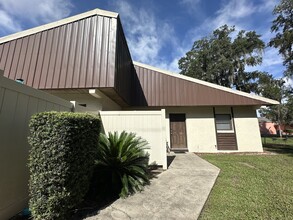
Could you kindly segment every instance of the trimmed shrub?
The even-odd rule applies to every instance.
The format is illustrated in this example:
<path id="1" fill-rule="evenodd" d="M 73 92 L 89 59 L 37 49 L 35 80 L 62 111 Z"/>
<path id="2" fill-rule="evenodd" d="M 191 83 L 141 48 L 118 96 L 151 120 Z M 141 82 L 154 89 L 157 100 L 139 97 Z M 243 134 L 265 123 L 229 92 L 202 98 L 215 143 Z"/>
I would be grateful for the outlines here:
<path id="1" fill-rule="evenodd" d="M 34 219 L 67 219 L 70 210 L 78 205 L 83 199 L 88 190 L 95 160 L 101 123 L 99 118 L 90 114 L 63 112 L 45 112 L 33 115 L 30 121 L 30 135 L 28 139 L 31 146 L 29 161 L 30 178 L 29 182 L 30 198 L 29 206 Z"/>
<path id="2" fill-rule="evenodd" d="M 113 133 L 109 132 L 108 138 L 105 134 L 100 134 L 98 152 L 96 163 L 95 176 L 101 185 L 96 186 L 108 192 L 108 196 L 113 196 L 118 195 L 121 197 L 125 197 L 137 191 L 142 190 L 143 186 L 149 182 L 148 168 L 149 154 L 145 151 L 148 143 L 143 139 L 139 137 L 136 137 L 134 133 L 128 133 L 124 131 L 119 135 L 117 131 Z"/>

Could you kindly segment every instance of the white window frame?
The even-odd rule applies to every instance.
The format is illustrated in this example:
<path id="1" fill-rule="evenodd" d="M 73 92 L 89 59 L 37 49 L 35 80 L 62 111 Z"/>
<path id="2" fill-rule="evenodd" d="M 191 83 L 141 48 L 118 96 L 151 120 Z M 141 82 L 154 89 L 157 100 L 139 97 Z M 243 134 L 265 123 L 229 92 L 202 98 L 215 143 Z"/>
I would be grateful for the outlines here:
<path id="1" fill-rule="evenodd" d="M 217 133 L 233 133 L 234 131 L 233 126 L 234 128 L 233 123 L 233 119 L 231 114 L 227 113 L 225 114 L 215 114 L 215 121 L 216 129 Z M 230 118 L 230 129 L 218 129 L 217 122 L 217 116 L 219 115 L 223 115 L 227 116 L 227 114 Z M 227 124 L 229 123 L 224 123 Z"/>

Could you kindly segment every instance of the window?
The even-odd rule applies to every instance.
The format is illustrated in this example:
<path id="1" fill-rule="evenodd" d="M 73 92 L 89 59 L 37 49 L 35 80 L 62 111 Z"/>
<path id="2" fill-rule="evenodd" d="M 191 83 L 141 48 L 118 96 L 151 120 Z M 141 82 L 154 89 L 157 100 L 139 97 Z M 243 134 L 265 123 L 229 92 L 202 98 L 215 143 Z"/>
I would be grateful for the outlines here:
<path id="1" fill-rule="evenodd" d="M 216 114 L 215 117 L 216 122 L 216 126 L 217 130 L 232 130 L 232 125 L 231 118 L 230 114 Z"/>

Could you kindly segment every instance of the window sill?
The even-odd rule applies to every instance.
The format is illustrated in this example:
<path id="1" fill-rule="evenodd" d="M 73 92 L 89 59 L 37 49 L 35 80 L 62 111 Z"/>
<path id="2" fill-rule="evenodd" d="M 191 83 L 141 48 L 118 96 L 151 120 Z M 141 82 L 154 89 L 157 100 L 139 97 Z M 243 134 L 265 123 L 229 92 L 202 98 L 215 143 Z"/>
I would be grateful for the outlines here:
<path id="1" fill-rule="evenodd" d="M 234 130 L 217 130 L 217 133 L 234 133 Z"/>

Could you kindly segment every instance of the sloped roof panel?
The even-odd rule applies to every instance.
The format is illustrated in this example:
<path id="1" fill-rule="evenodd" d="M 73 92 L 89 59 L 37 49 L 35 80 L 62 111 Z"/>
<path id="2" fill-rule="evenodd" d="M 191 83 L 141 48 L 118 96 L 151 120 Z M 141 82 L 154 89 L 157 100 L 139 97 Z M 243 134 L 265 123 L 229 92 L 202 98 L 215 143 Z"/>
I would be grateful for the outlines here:
<path id="1" fill-rule="evenodd" d="M 140 83 L 140 86 L 143 92 L 143 96 L 141 96 L 135 100 L 136 105 L 140 106 L 144 105 L 151 106 L 233 106 L 237 105 L 241 106 L 246 105 L 253 105 L 257 106 L 262 105 L 267 105 L 278 104 L 278 102 L 273 100 L 234 90 L 207 82 L 158 69 L 147 65 L 134 62 L 136 73 Z M 139 88 L 135 90 L 139 93 Z"/>
<path id="2" fill-rule="evenodd" d="M 33 31 L 23 31 L 27 34 L 17 34 L 13 37 L 0 38 L 0 69 L 4 69 L 4 76 L 14 80 L 20 78 L 24 80 L 24 83 L 35 88 L 42 89 L 81 88 L 114 87 L 116 43 L 117 17 L 105 16 L 95 14 L 91 14 L 87 17 L 79 16 L 70 23 L 59 22 L 60 26 L 56 25 L 51 25 L 49 29 L 37 28 L 40 32 Z"/>

